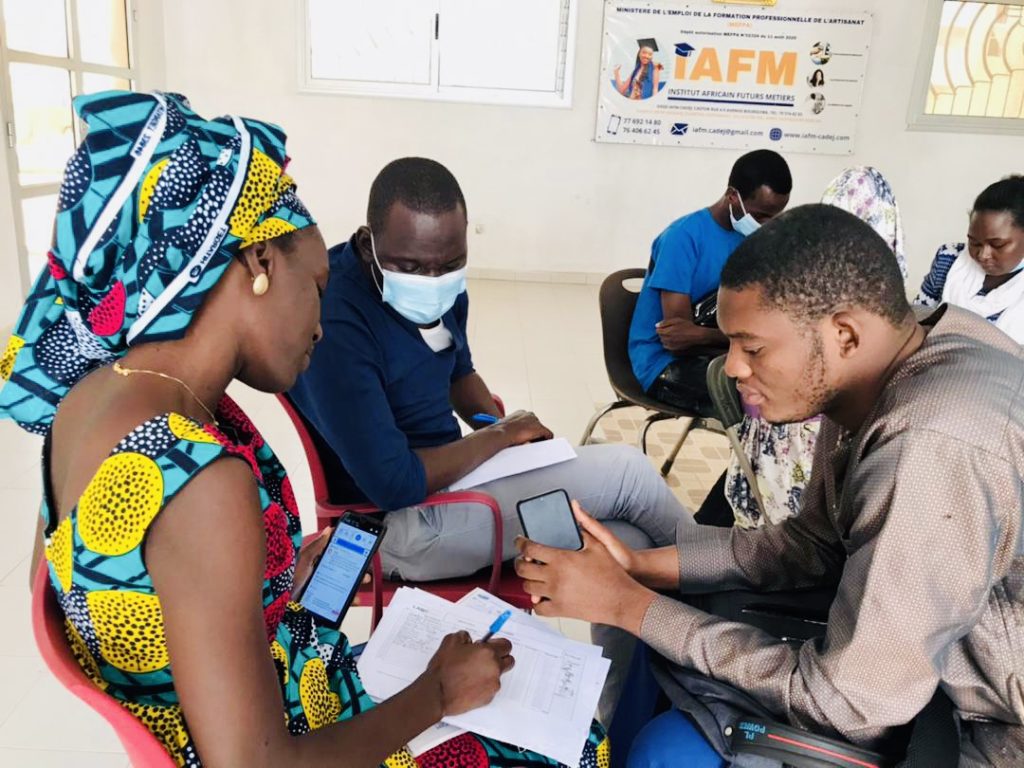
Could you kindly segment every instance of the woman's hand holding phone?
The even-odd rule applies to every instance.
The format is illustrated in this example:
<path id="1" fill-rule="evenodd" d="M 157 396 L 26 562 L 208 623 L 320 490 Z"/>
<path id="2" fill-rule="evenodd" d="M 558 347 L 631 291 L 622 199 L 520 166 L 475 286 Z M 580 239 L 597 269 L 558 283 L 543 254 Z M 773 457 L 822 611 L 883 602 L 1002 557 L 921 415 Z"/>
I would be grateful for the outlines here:
<path id="1" fill-rule="evenodd" d="M 300 594 L 304 588 L 313 571 L 314 566 L 318 558 L 329 543 L 333 529 L 328 526 L 309 542 L 303 544 L 298 554 L 293 581 L 293 594 Z"/>
<path id="2" fill-rule="evenodd" d="M 318 535 L 302 545 L 297 558 L 293 582 L 292 595 L 301 594 L 313 571 L 318 559 L 329 543 L 333 532 L 333 527 L 326 527 Z M 370 582 L 372 576 L 368 573 L 363 576 L 361 583 L 365 584 Z"/>
<path id="3" fill-rule="evenodd" d="M 491 701 L 500 688 L 500 676 L 514 666 L 511 643 L 505 638 L 495 638 L 485 643 L 473 641 L 467 632 L 461 631 L 445 636 L 423 675 L 434 677 L 439 697 L 442 717 L 460 714 L 485 705 Z"/>

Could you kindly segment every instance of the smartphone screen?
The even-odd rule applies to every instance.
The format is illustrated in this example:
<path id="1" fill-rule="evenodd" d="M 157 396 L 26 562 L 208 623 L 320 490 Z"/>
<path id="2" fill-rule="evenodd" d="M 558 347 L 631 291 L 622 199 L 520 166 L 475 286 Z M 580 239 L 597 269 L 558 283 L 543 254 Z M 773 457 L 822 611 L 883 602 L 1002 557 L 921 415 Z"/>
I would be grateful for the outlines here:
<path id="1" fill-rule="evenodd" d="M 567 492 L 560 489 L 521 501 L 516 506 L 525 533 L 528 538 L 541 544 L 561 549 L 578 550 L 582 548 L 583 542 L 574 517 Z"/>
<path id="2" fill-rule="evenodd" d="M 350 603 L 376 549 L 384 529 L 375 521 L 351 520 L 347 514 L 337 524 L 330 541 L 321 556 L 313 574 L 303 592 L 300 602 L 307 610 L 332 622 L 337 622 Z"/>

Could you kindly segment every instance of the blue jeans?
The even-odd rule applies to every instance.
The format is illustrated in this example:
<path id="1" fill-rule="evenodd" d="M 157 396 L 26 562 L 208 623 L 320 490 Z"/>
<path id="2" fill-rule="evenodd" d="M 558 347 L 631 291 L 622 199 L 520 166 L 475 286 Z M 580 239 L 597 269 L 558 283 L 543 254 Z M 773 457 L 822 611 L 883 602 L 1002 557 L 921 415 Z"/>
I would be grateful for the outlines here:
<path id="1" fill-rule="evenodd" d="M 651 670 L 650 661 L 651 651 L 646 644 L 638 643 L 629 670 L 622 696 L 622 705 L 618 709 L 608 734 L 612 745 L 611 768 L 673 768 L 680 765 L 689 768 L 722 768 L 725 764 L 689 718 L 678 710 L 673 709 L 657 714 L 668 704 Z"/>
<path id="2" fill-rule="evenodd" d="M 722 768 L 726 765 L 690 719 L 679 710 L 673 709 L 658 716 L 643 728 L 634 741 L 626 762 L 626 768 L 675 768 L 680 765 L 689 768 Z"/>

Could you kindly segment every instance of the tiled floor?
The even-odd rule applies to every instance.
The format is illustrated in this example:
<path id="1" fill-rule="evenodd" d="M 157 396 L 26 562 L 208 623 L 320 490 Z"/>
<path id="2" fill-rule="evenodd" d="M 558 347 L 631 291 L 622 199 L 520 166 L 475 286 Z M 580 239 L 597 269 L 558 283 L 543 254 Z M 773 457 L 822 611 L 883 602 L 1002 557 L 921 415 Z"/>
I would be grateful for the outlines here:
<path id="1" fill-rule="evenodd" d="M 79 768 L 124 768 L 129 764 L 109 726 L 56 683 L 36 653 L 29 622 L 29 559 L 39 498 L 38 441 L 6 421 L 0 423 L 0 510 L 5 520 L 0 545 L 0 616 L 4 616 L 0 640 L 0 768 L 44 768 L 73 765 Z M 470 336 L 477 369 L 510 409 L 532 409 L 556 433 L 577 442 L 595 407 L 613 398 L 603 367 L 596 286 L 488 281 L 471 282 Z M 274 399 L 240 386 L 231 390 L 263 432 L 290 472 L 306 528 L 312 528 L 312 490 L 301 447 L 290 425 Z M 724 438 L 698 433 L 687 442 L 669 482 L 685 502 L 694 508 L 721 471 L 728 451 Z M 595 435 L 614 442 L 635 440 L 637 411 L 629 409 L 610 416 Z M 669 422 L 652 429 L 650 453 L 657 465 L 671 446 L 677 426 Z M 346 619 L 345 630 L 357 643 L 368 635 L 368 608 L 353 608 Z M 560 621 L 561 630 L 572 636 L 586 637 L 587 627 L 582 622 Z"/>

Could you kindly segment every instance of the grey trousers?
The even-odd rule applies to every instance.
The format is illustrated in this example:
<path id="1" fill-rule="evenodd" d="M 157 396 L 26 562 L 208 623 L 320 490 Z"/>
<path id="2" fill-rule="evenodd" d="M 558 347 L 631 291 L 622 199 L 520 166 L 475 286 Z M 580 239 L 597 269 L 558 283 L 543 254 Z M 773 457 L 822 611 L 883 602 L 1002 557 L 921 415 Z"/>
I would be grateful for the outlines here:
<path id="1" fill-rule="evenodd" d="M 503 523 L 503 559 L 515 558 L 514 539 L 522 533 L 516 510 L 517 501 L 561 488 L 634 550 L 675 544 L 677 525 L 682 521 L 692 521 L 692 515 L 676 498 L 645 456 L 633 446 L 601 444 L 577 447 L 577 459 L 492 482 L 473 489 L 494 497 L 501 508 Z M 490 509 L 472 503 L 426 507 L 414 506 L 387 513 L 387 533 L 379 550 L 386 575 L 414 581 L 425 581 L 469 575 L 491 564 L 494 525 Z M 599 720 L 609 725 L 631 661 L 635 640 L 625 632 L 602 625 L 592 625 L 592 638 L 613 662 L 599 706 Z"/>

